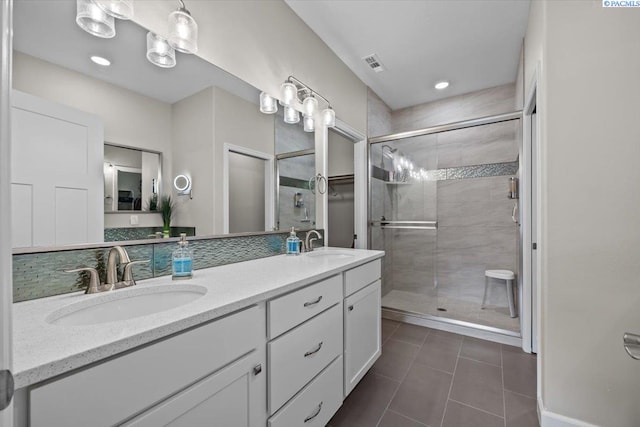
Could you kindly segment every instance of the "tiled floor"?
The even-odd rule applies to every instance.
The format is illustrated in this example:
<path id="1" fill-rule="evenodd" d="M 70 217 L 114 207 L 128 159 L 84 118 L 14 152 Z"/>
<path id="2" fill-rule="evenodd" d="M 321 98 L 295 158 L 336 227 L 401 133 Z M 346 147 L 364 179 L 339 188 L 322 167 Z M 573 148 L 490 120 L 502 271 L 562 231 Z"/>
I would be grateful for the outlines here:
<path id="1" fill-rule="evenodd" d="M 383 319 L 382 329 L 383 353 L 372 369 L 348 397 L 339 411 L 328 424 L 332 427 L 529 427 L 538 426 L 536 407 L 536 358 L 517 348 L 450 333 Z"/>

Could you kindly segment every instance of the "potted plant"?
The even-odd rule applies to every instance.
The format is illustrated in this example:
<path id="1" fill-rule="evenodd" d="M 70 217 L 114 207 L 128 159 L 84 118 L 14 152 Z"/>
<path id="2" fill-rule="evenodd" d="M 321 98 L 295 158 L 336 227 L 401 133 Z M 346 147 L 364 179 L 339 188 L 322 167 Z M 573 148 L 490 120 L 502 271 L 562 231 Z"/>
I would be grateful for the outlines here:
<path id="1" fill-rule="evenodd" d="M 171 195 L 162 195 L 159 202 L 158 206 L 158 210 L 162 216 L 163 222 L 163 238 L 170 238 L 170 226 L 171 220 L 175 212 L 176 208 L 176 202 L 172 199 Z"/>

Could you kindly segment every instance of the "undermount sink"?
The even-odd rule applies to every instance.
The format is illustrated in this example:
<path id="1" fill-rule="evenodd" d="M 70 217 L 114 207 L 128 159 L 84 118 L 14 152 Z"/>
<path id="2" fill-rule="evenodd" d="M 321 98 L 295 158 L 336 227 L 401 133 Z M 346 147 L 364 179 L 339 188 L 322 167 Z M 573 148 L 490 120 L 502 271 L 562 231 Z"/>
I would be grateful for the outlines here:
<path id="1" fill-rule="evenodd" d="M 306 254 L 307 257 L 328 258 L 338 259 L 342 258 L 350 258 L 356 256 L 352 253 L 347 251 L 342 250 L 326 249 L 321 249 L 319 250 L 315 250 Z"/>
<path id="2" fill-rule="evenodd" d="M 46 319 L 47 323 L 65 326 L 78 326 L 91 325 L 131 319 L 172 309 L 190 303 L 204 296 L 207 292 L 207 287 L 196 285 L 169 285 L 154 287 L 125 289 L 107 292 L 99 296 L 65 306 L 49 314 Z"/>

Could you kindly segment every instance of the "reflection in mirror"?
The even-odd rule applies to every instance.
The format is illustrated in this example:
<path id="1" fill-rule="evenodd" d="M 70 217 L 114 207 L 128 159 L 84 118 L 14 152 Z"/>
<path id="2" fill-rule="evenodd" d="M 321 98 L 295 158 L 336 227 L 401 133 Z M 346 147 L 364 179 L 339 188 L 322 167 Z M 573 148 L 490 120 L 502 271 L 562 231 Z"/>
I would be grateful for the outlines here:
<path id="1" fill-rule="evenodd" d="M 288 124 L 283 122 L 283 112 L 279 111 L 276 116 L 275 135 L 275 146 L 277 155 L 276 174 L 278 179 L 277 188 L 277 222 L 276 227 L 280 230 L 289 230 L 292 226 L 298 229 L 306 229 L 315 228 L 315 204 L 316 198 L 312 179 L 315 175 L 315 148 L 314 133 L 304 132 L 302 121 L 295 124 Z"/>
<path id="2" fill-rule="evenodd" d="M 104 207 L 105 213 L 117 211 L 139 211 L 152 212 L 157 210 L 158 194 L 161 174 L 160 167 L 161 163 L 160 154 L 146 151 L 104 144 Z"/>
<path id="3" fill-rule="evenodd" d="M 162 217 L 157 213 L 142 215 L 148 209 L 154 193 L 173 196 L 177 203 L 177 211 L 171 223 L 171 235 L 180 227 L 202 236 L 224 233 L 223 170 L 223 147 L 226 143 L 272 155 L 301 149 L 294 145 L 278 151 L 275 145 L 276 125 L 283 125 L 282 118 L 260 114 L 258 107 L 259 90 L 194 55 L 179 54 L 175 68 L 162 69 L 148 62 L 145 56 L 147 31 L 131 21 L 118 21 L 117 34 L 113 39 L 99 39 L 84 32 L 75 23 L 76 4 L 75 0 L 61 0 L 56 2 L 20 1 L 14 3 L 13 101 L 26 99 L 29 109 L 13 104 L 14 138 L 12 142 L 13 158 L 12 171 L 35 172 L 31 177 L 12 173 L 14 247 L 35 247 L 100 242 L 104 240 L 139 240 L 162 230 Z M 112 161 L 110 145 L 139 150 L 143 159 L 139 164 Z M 193 198 L 179 193 L 172 185 L 172 178 L 181 173 L 198 183 Z M 31 147 L 23 141 L 34 136 L 23 130 L 42 130 L 43 147 Z M 270 223 L 265 223 L 261 230 L 276 229 L 274 195 L 270 199 Z M 158 170 L 147 173 L 144 160 L 147 153 L 157 156 Z M 95 54 L 111 60 L 111 66 L 101 67 L 88 60 Z M 309 162 L 305 177 L 314 175 L 313 162 Z M 300 131 L 311 143 L 304 148 L 313 148 L 313 136 Z M 232 231 L 255 231 L 239 225 Z M 37 201 L 33 194 L 47 194 Z M 113 170 L 109 172 L 104 164 L 113 164 Z M 310 217 L 315 213 L 307 201 Z M 276 180 L 272 167 L 271 182 Z M 275 183 L 270 191 L 275 195 Z"/>

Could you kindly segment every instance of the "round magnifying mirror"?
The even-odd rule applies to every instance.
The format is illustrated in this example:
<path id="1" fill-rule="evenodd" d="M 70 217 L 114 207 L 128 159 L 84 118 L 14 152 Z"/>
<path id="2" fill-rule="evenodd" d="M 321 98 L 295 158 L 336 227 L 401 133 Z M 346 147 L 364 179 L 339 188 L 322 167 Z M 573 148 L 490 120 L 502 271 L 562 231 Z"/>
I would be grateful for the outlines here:
<path id="1" fill-rule="evenodd" d="M 174 180 L 174 188 L 181 194 L 187 194 L 190 192 L 191 186 L 191 181 L 189 177 L 185 175 L 181 174 L 182 175 L 177 175 Z"/>

